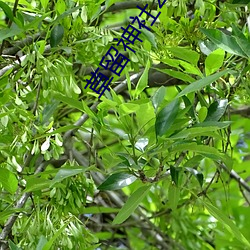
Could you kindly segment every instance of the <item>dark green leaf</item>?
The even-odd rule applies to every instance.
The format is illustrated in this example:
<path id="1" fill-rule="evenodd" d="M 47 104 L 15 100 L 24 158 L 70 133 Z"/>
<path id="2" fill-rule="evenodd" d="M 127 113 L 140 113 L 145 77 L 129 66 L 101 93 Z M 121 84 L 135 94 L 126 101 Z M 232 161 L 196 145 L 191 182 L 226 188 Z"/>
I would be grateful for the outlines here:
<path id="1" fill-rule="evenodd" d="M 115 190 L 120 189 L 131 184 L 132 183 L 136 180 L 136 177 L 133 175 L 127 173 L 121 172 L 113 174 L 106 179 L 98 188 L 100 190 Z"/>
<path id="2" fill-rule="evenodd" d="M 248 0 L 233 0 L 232 4 L 244 4 L 245 5 L 249 4 L 250 1 Z"/>
<path id="3" fill-rule="evenodd" d="M 226 99 L 221 99 L 223 100 L 216 101 L 210 105 L 208 109 L 208 113 L 206 118 L 204 122 L 213 121 L 219 121 L 220 119 L 224 114 L 226 110 L 228 104 L 228 100 Z"/>
<path id="4" fill-rule="evenodd" d="M 172 181 L 174 182 L 176 186 L 178 186 L 179 174 L 179 172 L 182 170 L 179 168 L 175 168 L 177 167 L 170 166 L 170 173 Z"/>
<path id="5" fill-rule="evenodd" d="M 5 3 L 2 1 L 0 1 L 0 8 L 2 8 L 6 16 L 12 21 L 14 20 L 14 16 L 12 11 L 10 7 Z"/>
<path id="6" fill-rule="evenodd" d="M 204 177 L 202 173 L 193 168 L 186 167 L 185 169 L 193 175 L 195 176 L 199 183 L 201 187 L 202 187 L 204 179 Z"/>
<path id="7" fill-rule="evenodd" d="M 161 136 L 166 133 L 171 126 L 174 122 L 178 113 L 179 108 L 179 104 L 178 99 L 176 99 L 174 100 L 164 108 L 162 109 L 156 117 L 155 128 L 156 132 L 156 136 Z"/>
<path id="8" fill-rule="evenodd" d="M 50 39 L 50 43 L 51 47 L 56 47 L 61 41 L 63 37 L 64 33 L 64 29 L 62 25 L 60 24 L 57 25 L 52 29 Z"/>

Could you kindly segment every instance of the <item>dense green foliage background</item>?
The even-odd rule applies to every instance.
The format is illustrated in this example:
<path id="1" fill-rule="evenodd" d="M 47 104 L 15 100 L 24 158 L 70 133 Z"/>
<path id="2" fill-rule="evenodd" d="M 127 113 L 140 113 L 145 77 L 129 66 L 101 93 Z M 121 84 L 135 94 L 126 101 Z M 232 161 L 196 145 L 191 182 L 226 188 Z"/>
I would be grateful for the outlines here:
<path id="1" fill-rule="evenodd" d="M 34 249 L 38 250 L 61 249 L 217 249 L 250 249 L 250 209 L 250 180 L 249 155 L 250 139 L 249 73 L 250 41 L 249 35 L 250 19 L 247 0 L 222 1 L 208 0 L 168 0 L 160 10 L 158 2 L 102 0 L 61 0 L 55 1 L 9 0 L 0 2 L 0 133 L 0 249 Z M 130 46 L 137 52 L 128 51 L 129 63 L 124 70 L 121 79 L 114 75 L 110 92 L 106 91 L 99 101 L 95 92 L 85 88 L 86 82 L 110 47 L 116 44 L 114 38 L 120 38 L 122 33 L 121 27 L 126 27 L 130 21 L 129 17 L 139 15 L 138 5 L 143 6 L 148 3 L 152 15 L 162 12 L 150 31 L 143 29 L 140 37 L 143 41 Z M 144 14 L 140 17 L 149 25 L 153 21 Z M 104 74 L 110 77 L 112 72 L 103 70 Z M 119 46 L 119 51 L 124 52 L 123 46 Z"/>

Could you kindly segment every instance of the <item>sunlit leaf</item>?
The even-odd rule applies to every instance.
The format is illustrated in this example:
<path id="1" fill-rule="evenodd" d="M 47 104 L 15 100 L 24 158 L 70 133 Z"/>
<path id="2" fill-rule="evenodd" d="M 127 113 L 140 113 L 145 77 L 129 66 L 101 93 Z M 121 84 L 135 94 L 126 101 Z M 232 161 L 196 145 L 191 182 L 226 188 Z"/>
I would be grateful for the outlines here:
<path id="1" fill-rule="evenodd" d="M 171 47 L 173 48 L 168 48 L 169 51 L 172 52 L 174 56 L 184 60 L 191 63 L 193 65 L 197 65 L 200 55 L 195 51 L 188 49 L 180 47 Z"/>
<path id="2" fill-rule="evenodd" d="M 150 65 L 150 60 L 148 60 L 144 71 L 139 80 L 136 87 L 135 93 L 135 97 L 138 97 L 141 92 L 147 87 L 148 83 L 148 72 Z"/>
<path id="3" fill-rule="evenodd" d="M 177 209 L 178 202 L 180 197 L 180 189 L 175 185 L 177 184 L 171 183 L 170 183 L 168 191 L 168 202 L 169 206 L 173 211 Z"/>
<path id="4" fill-rule="evenodd" d="M 210 75 L 220 69 L 223 64 L 225 54 L 224 50 L 220 49 L 218 49 L 209 54 L 205 61 L 205 69 L 206 75 Z"/>
<path id="5" fill-rule="evenodd" d="M 5 189 L 12 194 L 14 194 L 16 191 L 18 187 L 18 181 L 16 177 L 12 172 L 7 169 L 3 168 L 0 168 L 0 182 Z"/>
<path id="6" fill-rule="evenodd" d="M 161 86 L 155 93 L 152 98 L 151 98 L 154 109 L 157 110 L 157 109 L 160 105 L 164 99 L 166 92 L 166 88 L 163 86 Z"/>

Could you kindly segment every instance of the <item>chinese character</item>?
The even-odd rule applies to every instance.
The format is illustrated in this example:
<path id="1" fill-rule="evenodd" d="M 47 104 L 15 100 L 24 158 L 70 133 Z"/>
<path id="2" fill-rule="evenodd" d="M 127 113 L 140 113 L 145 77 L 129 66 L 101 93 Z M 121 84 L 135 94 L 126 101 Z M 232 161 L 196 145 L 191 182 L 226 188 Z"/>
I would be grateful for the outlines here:
<path id="1" fill-rule="evenodd" d="M 161 5 L 160 0 L 158 0 L 159 5 L 160 9 L 161 9 L 167 0 L 164 0 L 162 4 Z"/>
<path id="2" fill-rule="evenodd" d="M 105 84 L 109 78 L 100 72 L 96 75 L 99 70 L 99 68 L 97 68 L 95 72 L 91 72 L 92 77 L 91 78 L 86 80 L 88 84 L 86 85 L 84 89 L 86 89 L 90 84 L 90 87 L 89 88 L 98 94 L 99 94 L 99 97 L 97 98 L 100 98 L 104 92 L 106 90 L 110 91 L 110 89 L 108 87 L 111 82 L 113 79 L 113 77 L 110 79 L 106 85 Z M 103 82 L 97 91 L 97 88 L 102 81 L 104 81 Z M 101 90 L 101 94 L 100 92 Z"/>
<path id="3" fill-rule="evenodd" d="M 151 23 L 151 27 L 153 25 L 161 13 L 160 11 L 156 17 L 155 17 L 150 13 L 146 11 L 146 9 L 148 5 L 147 3 L 145 7 L 143 8 L 145 9 L 141 9 L 141 7 L 137 5 L 138 6 L 136 7 L 142 11 L 139 16 L 141 16 L 143 12 L 144 13 L 145 13 L 152 18 L 153 18 L 154 21 Z"/>
<path id="4" fill-rule="evenodd" d="M 105 55 L 102 59 L 99 65 L 103 67 L 107 70 L 109 66 L 109 64 L 112 60 L 113 63 L 110 68 L 109 68 L 111 72 L 115 73 L 116 75 L 120 76 L 120 75 L 122 71 L 130 60 L 124 55 L 118 52 L 119 51 L 112 46 L 111 46 L 107 53 Z M 103 63 L 104 59 L 109 55 L 111 58 L 111 60 L 105 60 L 106 64 L 105 66 Z M 114 60 L 114 58 L 112 54 L 111 55 L 111 50 L 114 50 L 115 52 L 115 56 L 117 56 Z M 117 55 L 118 53 L 118 57 Z"/>
<path id="5" fill-rule="evenodd" d="M 139 30 L 140 29 L 143 27 L 150 31 L 151 29 L 145 25 L 145 20 L 140 21 L 140 20 L 137 16 L 135 17 L 131 17 L 129 18 L 133 20 L 132 23 L 133 25 L 135 21 L 137 21 L 139 26 Z"/>
<path id="6" fill-rule="evenodd" d="M 127 50 L 125 49 L 130 49 L 131 51 L 135 53 L 135 51 L 128 46 L 127 45 L 131 43 L 132 44 L 134 44 L 135 40 L 139 40 L 141 43 L 142 41 L 139 37 L 139 36 L 141 33 L 141 31 L 140 31 L 132 26 L 133 25 L 128 25 L 126 29 L 122 28 L 120 28 L 124 30 L 124 31 L 122 35 L 122 37 L 117 44 L 118 45 L 122 42 L 125 52 Z M 122 38 L 123 38 L 129 42 L 125 44 Z M 131 30 L 133 31 L 129 31 L 129 28 L 133 29 Z M 118 40 L 116 37 L 114 40 Z M 134 33 L 135 30 L 135 35 Z M 127 36 L 125 35 L 128 34 Z"/>

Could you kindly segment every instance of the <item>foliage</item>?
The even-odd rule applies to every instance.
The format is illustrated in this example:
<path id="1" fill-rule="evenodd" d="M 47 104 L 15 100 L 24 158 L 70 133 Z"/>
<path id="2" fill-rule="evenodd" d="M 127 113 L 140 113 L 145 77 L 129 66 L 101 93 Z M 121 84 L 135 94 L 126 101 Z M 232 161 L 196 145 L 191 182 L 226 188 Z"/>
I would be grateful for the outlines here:
<path id="1" fill-rule="evenodd" d="M 144 13 L 141 17 L 152 30 L 142 29 L 141 42 L 130 46 L 137 52 L 126 51 L 130 60 L 120 77 L 114 75 L 110 89 L 98 101 L 98 95 L 84 86 L 111 45 L 115 46 L 115 38 L 120 39 L 122 32 L 120 28 L 129 25 L 129 17 L 141 14 L 136 4 L 144 6 L 146 2 L 107 0 L 96 1 L 80 0 L 37 1 L 33 0 L 8 1 L 0 1 L 0 109 L 0 130 L 1 134 L 0 151 L 0 221 L 1 225 L 0 238 L 1 249 L 186 249 L 250 249 L 249 215 L 250 193 L 249 176 L 250 118 L 249 53 L 250 49 L 248 1 L 182 0 L 168 0 L 160 10 L 158 1 L 148 2 L 153 15 L 162 12 L 154 26 L 150 26 L 151 20 Z M 111 71 L 104 71 L 106 75 L 111 76 Z M 118 51 L 125 52 L 121 44 Z"/>

